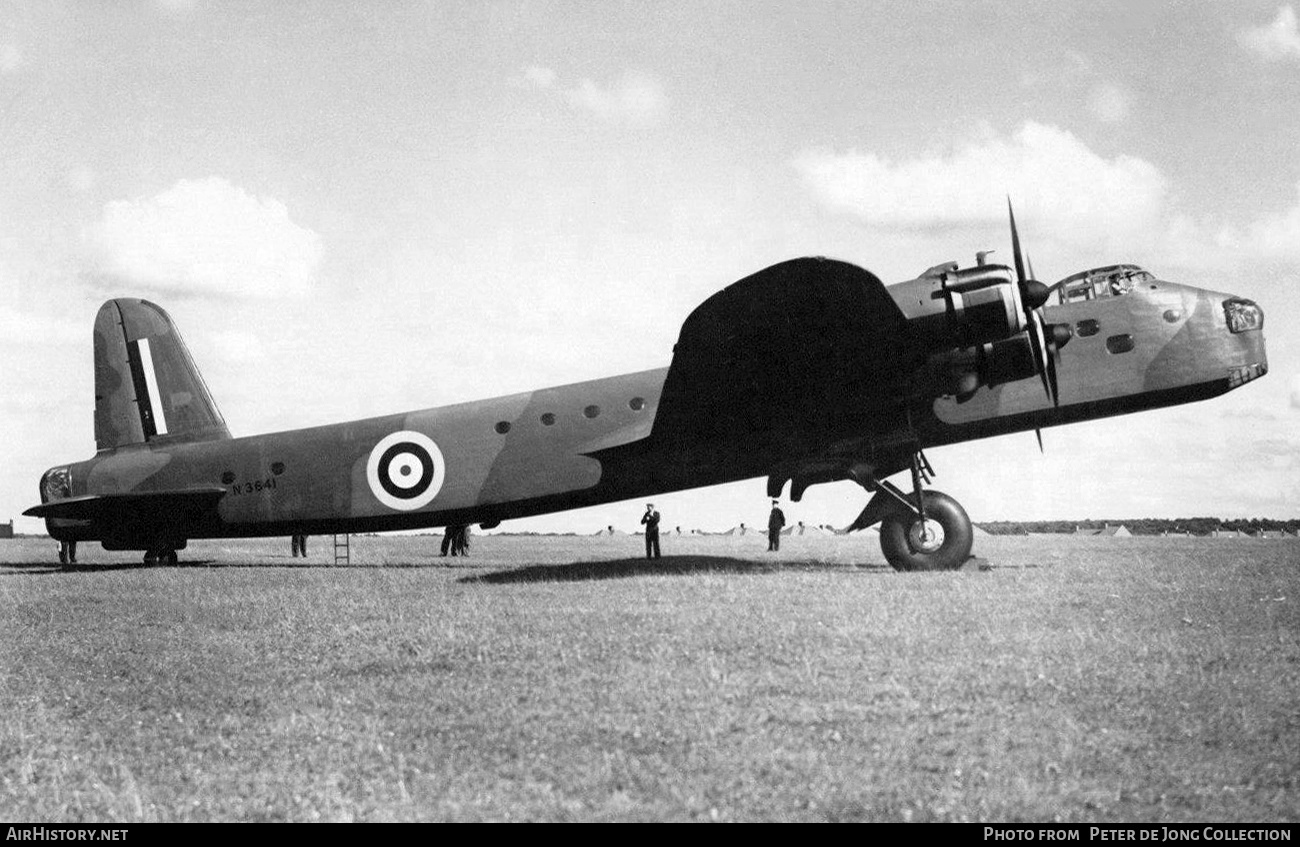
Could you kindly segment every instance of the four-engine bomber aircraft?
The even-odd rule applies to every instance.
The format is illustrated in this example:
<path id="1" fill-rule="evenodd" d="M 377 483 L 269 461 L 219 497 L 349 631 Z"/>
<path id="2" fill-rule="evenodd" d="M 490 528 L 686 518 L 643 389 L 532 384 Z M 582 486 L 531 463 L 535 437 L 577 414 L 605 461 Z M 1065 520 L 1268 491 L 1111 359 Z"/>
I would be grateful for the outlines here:
<path id="1" fill-rule="evenodd" d="M 1250 300 L 1162 281 L 1133 264 L 1081 272 L 1048 287 L 1027 275 L 1012 214 L 1013 268 L 978 261 L 972 268 L 946 263 L 891 288 L 855 264 L 805 257 L 771 266 L 714 294 L 686 318 L 669 367 L 481 401 L 274 434 L 232 438 L 171 318 L 157 305 L 138 299 L 112 299 L 99 310 L 94 329 L 96 456 L 50 469 L 40 480 L 41 503 L 24 514 L 45 518 L 50 535 L 59 540 L 98 540 L 109 550 L 144 550 L 146 562 L 174 563 L 189 539 L 383 531 L 499 521 L 766 475 L 769 496 L 779 496 L 789 480 L 794 501 L 812 484 L 849 479 L 875 493 L 850 529 L 881 523 L 883 554 L 899 570 L 952 569 L 970 557 L 972 524 L 956 500 L 924 486 L 932 473 L 922 448 L 1177 404 L 1216 396 L 1267 373 L 1261 309 Z M 911 492 L 886 478 L 910 470 Z"/>

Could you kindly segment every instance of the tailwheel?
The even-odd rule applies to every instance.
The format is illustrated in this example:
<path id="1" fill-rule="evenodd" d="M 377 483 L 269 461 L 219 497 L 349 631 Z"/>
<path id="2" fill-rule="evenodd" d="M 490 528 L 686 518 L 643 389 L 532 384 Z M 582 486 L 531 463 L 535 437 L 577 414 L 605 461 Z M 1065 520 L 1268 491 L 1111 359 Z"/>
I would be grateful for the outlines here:
<path id="1" fill-rule="evenodd" d="M 159 565 L 168 567 L 177 565 L 178 561 L 178 556 L 176 550 L 172 549 L 159 549 L 147 551 L 144 556 L 144 565 L 151 566 Z"/>
<path id="2" fill-rule="evenodd" d="M 922 491 L 924 518 L 912 511 L 899 509 L 884 518 L 880 530 L 881 548 L 888 562 L 898 571 L 936 571 L 957 569 L 968 559 L 973 545 L 973 532 L 971 523 L 962 506 L 954 499 L 938 491 Z"/>

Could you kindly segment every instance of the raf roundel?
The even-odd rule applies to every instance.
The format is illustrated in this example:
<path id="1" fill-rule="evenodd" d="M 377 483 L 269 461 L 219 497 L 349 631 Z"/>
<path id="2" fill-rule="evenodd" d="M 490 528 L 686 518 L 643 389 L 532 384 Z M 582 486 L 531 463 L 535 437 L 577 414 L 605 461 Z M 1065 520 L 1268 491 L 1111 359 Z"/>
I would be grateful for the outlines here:
<path id="1" fill-rule="evenodd" d="M 371 451 L 367 463 L 367 480 L 372 493 L 381 503 L 390 508 L 405 511 L 415 510 L 428 504 L 441 489 L 445 476 L 445 464 L 442 453 L 434 441 L 424 434 L 412 431 L 400 431 L 389 435 L 378 442 Z"/>

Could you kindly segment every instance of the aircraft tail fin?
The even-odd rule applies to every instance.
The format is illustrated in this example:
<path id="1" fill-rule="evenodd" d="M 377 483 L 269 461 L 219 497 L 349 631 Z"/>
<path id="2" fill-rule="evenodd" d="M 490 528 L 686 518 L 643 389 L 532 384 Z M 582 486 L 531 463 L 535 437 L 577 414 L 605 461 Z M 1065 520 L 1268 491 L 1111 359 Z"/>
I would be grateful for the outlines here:
<path id="1" fill-rule="evenodd" d="M 95 433 L 97 449 L 103 451 L 134 444 L 228 439 L 231 435 L 171 317 L 160 307 L 144 300 L 120 298 L 108 301 L 100 309 L 94 325 Z"/>

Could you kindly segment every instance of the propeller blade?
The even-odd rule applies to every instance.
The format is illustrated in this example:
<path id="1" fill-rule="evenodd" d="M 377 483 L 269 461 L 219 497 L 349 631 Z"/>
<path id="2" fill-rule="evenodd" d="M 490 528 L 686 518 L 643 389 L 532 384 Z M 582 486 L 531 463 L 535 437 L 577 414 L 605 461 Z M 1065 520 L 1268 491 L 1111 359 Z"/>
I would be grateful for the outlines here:
<path id="1" fill-rule="evenodd" d="M 1035 432 L 1037 439 L 1038 445 L 1040 449 L 1040 454 L 1045 454 L 1045 452 L 1042 438 L 1041 429 L 1035 427 Z"/>
<path id="2" fill-rule="evenodd" d="M 1047 370 L 1047 381 L 1049 385 L 1049 395 L 1055 407 L 1060 407 L 1059 384 L 1056 365 L 1057 353 L 1055 349 L 1050 347 L 1046 358 Z"/>
<path id="3" fill-rule="evenodd" d="M 1050 297 L 1050 288 L 1033 278 L 1032 265 L 1026 275 L 1026 258 L 1022 252 L 1011 199 L 1008 194 L 1008 210 L 1012 239 L 1013 253 L 1021 302 L 1029 326 L 1028 330 L 1034 360 L 1046 393 L 1053 405 L 1059 407 L 1058 382 L 1054 360 L 1045 333 L 1044 322 L 1040 309 Z"/>
<path id="4" fill-rule="evenodd" d="M 1060 406 L 1055 390 L 1055 369 L 1051 358 L 1048 353 L 1041 316 L 1035 311 L 1030 311 L 1029 316 L 1031 325 L 1029 333 L 1033 355 L 1047 396 L 1055 405 Z"/>
<path id="5" fill-rule="evenodd" d="M 1018 280 L 1021 285 L 1022 289 L 1027 278 L 1016 225 L 1011 200 L 1008 194 L 1007 201 L 1012 239 L 1013 253 L 1014 261 Z"/>

